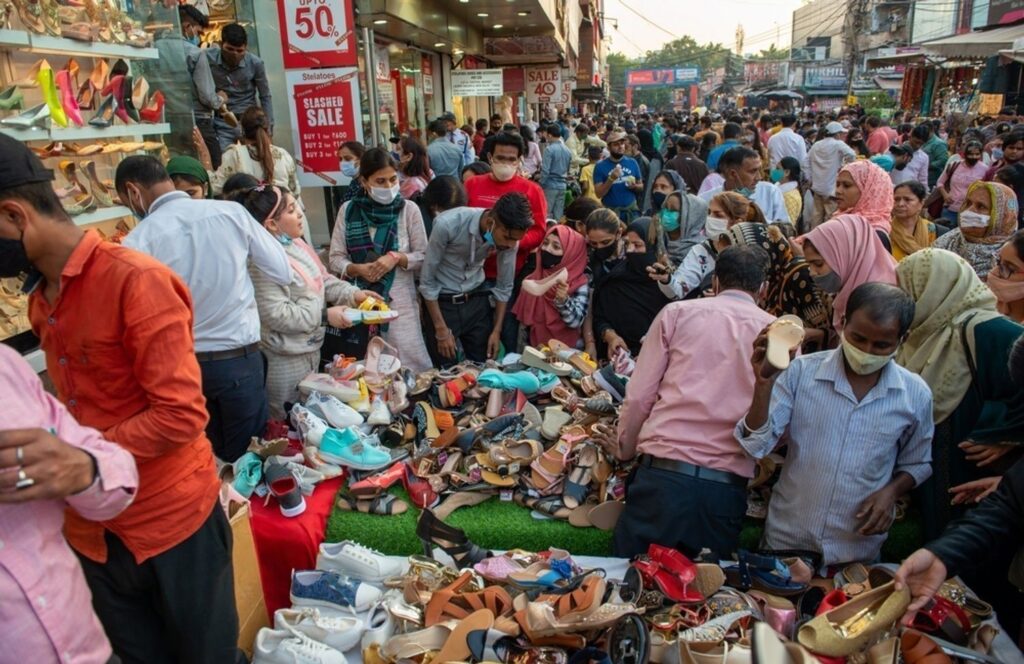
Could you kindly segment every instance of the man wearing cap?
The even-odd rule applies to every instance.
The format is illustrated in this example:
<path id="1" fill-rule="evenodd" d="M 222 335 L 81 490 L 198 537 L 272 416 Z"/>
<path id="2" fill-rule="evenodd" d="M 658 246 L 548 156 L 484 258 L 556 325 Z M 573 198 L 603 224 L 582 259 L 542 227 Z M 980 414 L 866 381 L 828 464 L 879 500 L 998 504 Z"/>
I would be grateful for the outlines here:
<path id="1" fill-rule="evenodd" d="M 210 420 L 205 430 L 219 459 L 231 463 L 245 452 L 251 438 L 262 434 L 268 418 L 264 361 L 259 349 L 260 324 L 253 286 L 246 266 L 251 262 L 275 283 L 286 287 L 292 281 L 292 270 L 283 246 L 241 207 L 233 202 L 190 199 L 186 193 L 177 191 L 164 166 L 152 156 L 130 156 L 118 165 L 114 182 L 120 198 L 142 221 L 127 236 L 122 244 L 152 256 L 175 271 L 190 287 L 195 309 L 195 353 L 202 371 L 202 385 Z"/>
<path id="2" fill-rule="evenodd" d="M 439 118 L 445 123 L 447 132 L 446 137 L 449 142 L 453 144 L 459 149 L 462 161 L 463 168 L 472 163 L 476 158 L 471 139 L 462 130 L 457 127 L 455 114 L 451 112 L 446 112 Z"/>
<path id="3" fill-rule="evenodd" d="M 890 146 L 889 151 L 894 161 L 893 167 L 889 174 L 895 186 L 907 181 L 916 180 L 928 191 L 928 167 L 929 161 L 927 155 L 922 151 L 914 150 L 909 143 Z"/>
<path id="4" fill-rule="evenodd" d="M 193 352 L 191 296 L 187 287 L 170 269 L 147 256 L 103 240 L 96 232 L 82 230 L 67 216 L 52 186 L 53 176 L 21 142 L 0 135 L 0 274 L 30 271 L 24 288 L 29 292 L 29 320 L 45 351 L 48 373 L 70 416 L 131 453 L 137 466 L 138 486 L 133 503 L 117 516 L 96 513 L 72 501 L 64 520 L 64 536 L 79 558 L 92 594 L 92 603 L 118 656 L 130 662 L 183 661 L 213 664 L 236 661 L 238 623 L 234 599 L 230 527 L 218 501 L 219 484 L 211 444 L 204 434 L 206 420 L 199 367 Z M 41 597 L 32 604 L 39 616 L 68 609 L 55 597 Z M 98 457 L 95 472 L 107 490 L 108 469 Z M 60 661 L 104 661 L 73 658 L 61 652 Z"/>
<path id="5" fill-rule="evenodd" d="M 831 218 L 837 208 L 834 198 L 836 180 L 839 172 L 844 165 L 856 159 L 856 153 L 844 141 L 847 131 L 839 122 L 833 121 L 826 124 L 824 131 L 825 136 L 813 144 L 808 152 L 808 177 L 814 203 L 811 219 L 812 228 Z"/>
<path id="6" fill-rule="evenodd" d="M 623 129 L 615 129 L 608 135 L 607 142 L 609 157 L 598 162 L 594 170 L 594 179 L 596 195 L 601 199 L 604 205 L 615 212 L 623 222 L 628 224 L 640 214 L 637 202 L 636 192 L 642 192 L 644 188 L 641 169 L 636 160 L 625 155 L 627 136 Z"/>

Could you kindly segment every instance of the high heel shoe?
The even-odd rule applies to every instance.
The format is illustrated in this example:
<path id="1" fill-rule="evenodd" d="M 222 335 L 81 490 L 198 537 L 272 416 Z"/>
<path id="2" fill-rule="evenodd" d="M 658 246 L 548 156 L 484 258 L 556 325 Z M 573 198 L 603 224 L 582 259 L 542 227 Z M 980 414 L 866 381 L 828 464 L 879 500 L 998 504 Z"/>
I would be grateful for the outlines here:
<path id="1" fill-rule="evenodd" d="M 85 124 L 74 96 L 74 87 L 71 81 L 71 75 L 69 71 L 65 69 L 57 73 L 57 84 L 59 87 L 60 103 L 67 117 L 79 127 Z"/>
<path id="2" fill-rule="evenodd" d="M 132 120 L 137 124 L 140 120 L 139 113 L 134 103 L 132 94 L 133 90 L 133 76 L 126 75 L 121 86 L 121 96 L 120 98 L 121 106 Z"/>
<path id="3" fill-rule="evenodd" d="M 18 115 L 2 119 L 0 123 L 7 126 L 25 129 L 36 127 L 41 128 L 46 128 L 46 123 L 50 116 L 50 110 L 48 104 L 44 103 L 24 111 Z"/>
<path id="4" fill-rule="evenodd" d="M 126 124 L 131 124 L 131 118 L 123 106 L 125 75 L 118 75 L 111 78 L 101 91 L 101 94 L 106 95 L 113 99 L 114 114 Z"/>
<path id="5" fill-rule="evenodd" d="M 89 121 L 89 125 L 100 128 L 105 128 L 111 126 L 116 112 L 116 102 L 113 95 L 107 95 L 99 105 L 95 114 Z"/>
<path id="6" fill-rule="evenodd" d="M 428 557 L 432 557 L 434 545 L 438 547 L 451 557 L 459 569 L 471 567 L 485 558 L 494 555 L 489 551 L 480 549 L 477 545 L 470 541 L 464 531 L 449 525 L 438 519 L 430 509 L 423 509 L 417 522 L 416 533 L 423 545 L 425 553 Z"/>
<path id="7" fill-rule="evenodd" d="M 95 110 L 97 105 L 97 98 L 101 89 L 106 85 L 109 76 L 110 68 L 105 59 L 99 59 L 95 61 L 93 69 L 88 78 L 79 89 L 77 100 L 80 108 L 84 109 Z"/>
<path id="8" fill-rule="evenodd" d="M 56 86 L 53 69 L 48 68 L 41 68 L 38 75 L 38 80 L 43 93 L 43 97 L 50 110 L 51 119 L 58 125 L 62 127 L 68 127 L 68 118 L 61 103 Z"/>
<path id="9" fill-rule="evenodd" d="M 143 77 L 136 77 L 131 87 L 131 96 L 132 102 L 135 108 L 140 109 L 146 107 L 148 101 L 150 88 L 148 81 Z"/>
<path id="10" fill-rule="evenodd" d="M 25 77 L 16 83 L 16 86 L 20 88 L 32 88 L 38 86 L 38 78 L 39 72 L 43 69 L 47 69 L 51 68 L 47 60 L 41 59 L 34 64 Z"/>
<path id="11" fill-rule="evenodd" d="M 91 193 L 101 207 L 110 207 L 115 204 L 113 191 L 113 187 L 101 182 L 96 173 L 95 162 L 91 160 L 82 162 L 81 166 L 90 184 Z"/>
<path id="12" fill-rule="evenodd" d="M 22 109 L 24 101 L 23 94 L 19 91 L 17 87 L 12 85 L 0 92 L 0 110 L 7 110 Z"/>

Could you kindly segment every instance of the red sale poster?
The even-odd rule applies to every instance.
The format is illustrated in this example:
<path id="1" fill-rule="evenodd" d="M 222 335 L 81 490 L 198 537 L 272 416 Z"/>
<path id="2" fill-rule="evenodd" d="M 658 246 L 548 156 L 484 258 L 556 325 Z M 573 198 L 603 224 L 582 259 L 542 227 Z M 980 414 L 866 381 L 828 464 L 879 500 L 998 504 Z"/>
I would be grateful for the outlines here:
<path id="1" fill-rule="evenodd" d="M 286 70 L 286 80 L 289 98 L 299 182 L 304 187 L 322 187 L 335 185 L 345 178 L 340 171 L 338 148 L 345 141 L 362 141 L 357 68 L 350 67 L 308 70 Z"/>
<path id="2" fill-rule="evenodd" d="M 357 66 L 357 51 L 353 17 L 352 0 L 277 0 L 284 65 L 286 69 L 322 67 Z"/>

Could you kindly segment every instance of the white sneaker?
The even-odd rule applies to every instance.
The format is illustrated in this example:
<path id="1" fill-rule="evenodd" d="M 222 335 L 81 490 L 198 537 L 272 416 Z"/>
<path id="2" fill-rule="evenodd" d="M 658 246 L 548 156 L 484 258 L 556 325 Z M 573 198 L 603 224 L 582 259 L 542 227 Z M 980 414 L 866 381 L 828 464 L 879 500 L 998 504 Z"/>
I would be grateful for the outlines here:
<path id="1" fill-rule="evenodd" d="M 303 633 L 290 630 L 274 630 L 267 628 L 261 628 L 257 635 L 254 650 L 253 664 L 344 664 L 348 664 L 346 657 L 336 649 L 311 639 Z"/>
<path id="2" fill-rule="evenodd" d="M 299 433 L 306 445 L 311 445 L 318 446 L 324 434 L 328 428 L 327 423 L 315 415 L 306 408 L 300 404 L 294 404 L 291 410 L 291 420 L 294 427 Z"/>
<path id="3" fill-rule="evenodd" d="M 344 616 L 328 616 L 316 608 L 307 607 L 296 609 L 278 609 L 274 615 L 274 628 L 280 630 L 288 630 L 302 633 L 314 641 L 322 643 L 343 653 L 357 645 L 364 632 L 365 626 L 359 618 Z"/>
<path id="4" fill-rule="evenodd" d="M 327 374 L 310 374 L 299 383 L 299 391 L 303 394 L 311 394 L 313 390 L 334 396 L 343 402 L 348 403 L 360 397 L 360 387 L 357 381 L 336 380 Z"/>
<path id="5" fill-rule="evenodd" d="M 362 652 L 372 645 L 377 645 L 381 647 L 394 635 L 395 627 L 394 620 L 385 603 L 389 597 L 386 595 L 380 602 L 370 609 L 366 619 L 365 630 L 362 635 L 360 646 Z M 389 590 L 389 594 L 397 592 Z"/>
<path id="6" fill-rule="evenodd" d="M 390 425 L 392 418 L 391 412 L 387 405 L 379 395 L 375 395 L 373 399 L 370 413 L 367 419 L 367 423 L 373 425 L 385 426 Z"/>
<path id="7" fill-rule="evenodd" d="M 344 472 L 340 466 L 324 461 L 320 455 L 318 447 L 306 446 L 303 450 L 303 454 L 306 464 L 323 475 L 324 479 L 331 479 L 339 476 Z"/>
<path id="8" fill-rule="evenodd" d="M 315 415 L 327 421 L 332 427 L 341 429 L 351 426 L 357 426 L 363 423 L 364 419 L 358 412 L 332 395 L 324 394 L 313 390 L 305 403 L 305 407 Z"/>
<path id="9" fill-rule="evenodd" d="M 404 563 L 399 560 L 393 560 L 376 551 L 351 541 L 344 541 L 337 543 L 324 543 L 320 545 L 317 565 L 318 569 L 331 571 L 365 581 L 379 583 L 390 577 L 400 576 L 404 570 Z"/>

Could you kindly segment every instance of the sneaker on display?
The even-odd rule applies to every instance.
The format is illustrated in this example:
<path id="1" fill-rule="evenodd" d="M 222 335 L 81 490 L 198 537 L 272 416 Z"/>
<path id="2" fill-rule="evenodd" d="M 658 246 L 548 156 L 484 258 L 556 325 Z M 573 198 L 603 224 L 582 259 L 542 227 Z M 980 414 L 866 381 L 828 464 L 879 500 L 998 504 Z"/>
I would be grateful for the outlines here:
<path id="1" fill-rule="evenodd" d="M 319 445 L 324 434 L 329 427 L 326 422 L 315 415 L 301 404 L 294 404 L 291 410 L 291 420 L 294 427 L 299 433 L 306 445 Z"/>
<path id="2" fill-rule="evenodd" d="M 342 428 L 350 426 L 357 426 L 363 423 L 364 419 L 357 411 L 334 396 L 313 390 L 305 402 L 305 407 L 315 415 L 329 423 L 331 427 Z"/>
<path id="3" fill-rule="evenodd" d="M 351 541 L 344 541 L 337 543 L 324 543 L 320 545 L 317 561 L 317 569 L 333 571 L 339 574 L 356 578 L 369 582 L 381 582 L 388 578 L 399 576 L 403 573 L 404 565 L 402 561 L 389 558 L 379 552 Z"/>
<path id="4" fill-rule="evenodd" d="M 359 470 L 375 470 L 391 464 L 392 458 L 388 452 L 373 444 L 356 429 L 351 427 L 341 430 L 329 429 L 324 435 L 320 445 L 320 453 L 322 458 L 329 462 Z"/>
<path id="5" fill-rule="evenodd" d="M 303 513 L 307 507 L 299 484 L 289 467 L 292 464 L 282 463 L 273 458 L 264 465 L 264 471 L 267 487 L 277 500 L 282 514 L 287 517 L 294 517 Z"/>
<path id="6" fill-rule="evenodd" d="M 331 571 L 315 570 L 293 571 L 290 593 L 293 608 L 310 606 L 336 610 L 365 611 L 381 598 L 383 592 L 368 584 L 343 576 Z"/>
<path id="7" fill-rule="evenodd" d="M 290 630 L 281 630 L 262 628 L 257 635 L 255 643 L 253 664 L 295 664 L 300 662 L 304 664 L 347 664 L 347 660 L 343 653 L 334 648 L 313 640 L 301 632 Z"/>
<path id="8" fill-rule="evenodd" d="M 386 426 L 390 424 L 392 420 L 391 412 L 384 400 L 379 395 L 375 395 L 373 399 L 370 413 L 367 419 L 367 423 L 376 426 Z"/>
<path id="9" fill-rule="evenodd" d="M 340 476 L 344 471 L 340 466 L 328 462 L 322 459 L 319 452 L 319 448 L 312 446 L 306 446 L 303 450 L 303 455 L 307 466 L 319 472 L 326 479 L 331 479 Z"/>
<path id="10" fill-rule="evenodd" d="M 359 643 L 365 628 L 363 621 L 355 617 L 337 615 L 332 617 L 322 613 L 316 608 L 308 607 L 299 609 L 278 609 L 274 615 L 274 628 L 280 630 L 289 630 L 302 633 L 314 641 L 322 643 L 344 653 Z"/>

